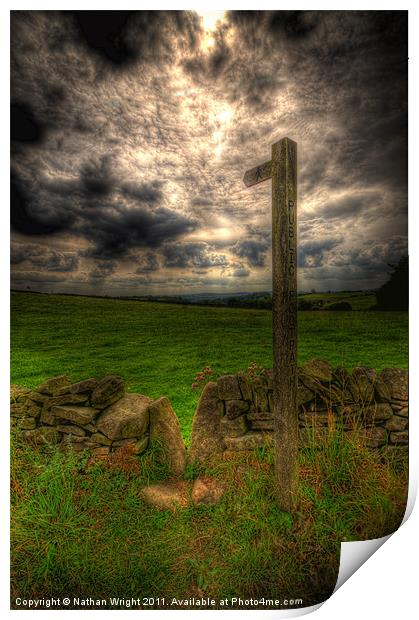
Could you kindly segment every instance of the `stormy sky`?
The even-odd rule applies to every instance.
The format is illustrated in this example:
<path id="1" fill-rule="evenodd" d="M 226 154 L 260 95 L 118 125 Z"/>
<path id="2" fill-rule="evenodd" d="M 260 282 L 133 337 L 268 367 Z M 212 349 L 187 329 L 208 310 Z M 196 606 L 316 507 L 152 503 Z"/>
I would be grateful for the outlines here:
<path id="1" fill-rule="evenodd" d="M 223 11 L 199 13 L 192 11 L 99 11 L 67 12 L 11 11 L 11 156 L 12 288 L 27 290 L 116 295 L 168 294 L 270 290 L 271 284 L 271 189 L 269 181 L 249 189 L 241 181 L 246 170 L 269 159 L 271 144 L 287 135 L 298 143 L 299 157 L 298 250 L 300 290 L 349 290 L 376 288 L 388 277 L 389 266 L 407 252 L 407 11 Z"/>

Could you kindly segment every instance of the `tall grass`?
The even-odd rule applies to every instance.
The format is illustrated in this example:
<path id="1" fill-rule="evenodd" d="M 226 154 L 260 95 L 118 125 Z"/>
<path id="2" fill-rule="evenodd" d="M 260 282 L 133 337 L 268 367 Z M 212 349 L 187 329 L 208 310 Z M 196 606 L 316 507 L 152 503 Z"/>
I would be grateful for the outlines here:
<path id="1" fill-rule="evenodd" d="M 407 468 L 403 463 L 397 466 L 375 451 L 367 450 L 356 437 L 341 436 L 334 429 L 321 445 L 310 446 L 300 452 L 300 472 L 299 509 L 292 517 L 276 508 L 272 453 L 268 448 L 251 454 L 217 459 L 205 467 L 189 466 L 184 478 L 192 480 L 199 475 L 208 475 L 224 480 L 228 487 L 222 500 L 216 507 L 190 506 L 175 513 L 154 509 L 144 504 L 138 493 L 143 486 L 166 476 L 157 450 L 138 458 L 109 459 L 89 466 L 87 459 L 57 452 L 42 454 L 15 440 L 12 455 L 12 606 L 15 596 L 38 597 L 91 596 L 95 598 L 152 596 L 166 598 L 166 604 L 172 597 L 209 596 L 215 599 L 241 597 L 302 598 L 305 606 L 326 599 L 333 589 L 338 574 L 340 541 L 381 537 L 395 530 L 402 519 L 406 500 Z"/>

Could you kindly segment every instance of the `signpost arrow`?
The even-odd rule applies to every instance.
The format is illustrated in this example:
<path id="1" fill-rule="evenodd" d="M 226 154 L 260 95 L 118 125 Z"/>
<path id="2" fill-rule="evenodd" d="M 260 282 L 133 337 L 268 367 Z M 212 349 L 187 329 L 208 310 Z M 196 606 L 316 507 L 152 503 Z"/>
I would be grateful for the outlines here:
<path id="1" fill-rule="evenodd" d="M 245 172 L 243 181 L 248 188 L 272 177 L 272 309 L 273 343 L 273 406 L 275 449 L 275 466 L 277 495 L 279 508 L 287 512 L 293 512 L 296 508 L 298 484 L 298 420 L 297 397 L 297 175 L 296 167 L 297 153 L 297 144 L 286 137 L 272 145 L 272 160 Z"/>
<path id="2" fill-rule="evenodd" d="M 272 162 L 268 161 L 263 164 L 252 169 L 247 171 L 244 176 L 243 181 L 247 188 L 249 187 L 262 182 L 266 180 L 271 177 Z"/>

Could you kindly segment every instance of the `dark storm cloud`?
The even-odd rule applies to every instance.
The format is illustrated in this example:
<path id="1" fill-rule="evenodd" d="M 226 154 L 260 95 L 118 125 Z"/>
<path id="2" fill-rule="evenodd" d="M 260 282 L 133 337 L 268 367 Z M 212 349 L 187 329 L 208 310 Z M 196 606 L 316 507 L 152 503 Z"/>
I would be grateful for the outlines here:
<path id="1" fill-rule="evenodd" d="M 79 264 L 79 256 L 74 252 L 60 252 L 46 247 L 40 244 L 34 244 L 12 243 L 11 248 L 11 265 L 26 263 L 30 264 L 31 268 L 36 267 L 47 271 L 66 272 L 77 271 Z"/>
<path id="2" fill-rule="evenodd" d="M 89 275 L 90 279 L 101 279 L 106 278 L 115 272 L 117 267 L 117 263 L 113 261 L 103 261 L 96 263 L 94 269 L 90 271 Z"/>
<path id="3" fill-rule="evenodd" d="M 160 183 L 156 180 L 154 184 L 146 183 L 127 182 L 122 184 L 121 189 L 122 193 L 131 198 L 150 204 L 156 204 L 162 202 L 163 194 L 160 188 Z"/>
<path id="4" fill-rule="evenodd" d="M 331 238 L 323 240 L 319 240 L 307 241 L 299 244 L 298 251 L 298 266 L 312 268 L 323 266 L 325 259 L 325 255 L 340 244 L 342 242 L 342 238 L 340 237 L 335 239 Z"/>
<path id="5" fill-rule="evenodd" d="M 11 274 L 11 280 L 12 286 L 16 283 L 17 285 L 22 284 L 26 285 L 34 283 L 48 284 L 51 283 L 61 283 L 66 281 L 66 277 L 64 275 L 55 273 L 47 273 L 43 270 L 38 271 L 13 271 Z"/>
<path id="6" fill-rule="evenodd" d="M 234 264 L 232 265 L 231 266 L 231 270 L 229 274 L 228 275 L 235 277 L 244 278 L 249 276 L 250 275 L 250 271 L 242 264 Z"/>
<path id="7" fill-rule="evenodd" d="M 207 207 L 212 205 L 213 201 L 210 199 L 206 197 L 196 197 L 191 200 L 191 206 L 196 207 Z"/>
<path id="8" fill-rule="evenodd" d="M 75 11 L 74 16 L 82 37 L 89 48 L 94 50 L 104 58 L 114 65 L 119 66 L 132 62 L 136 58 L 135 49 L 126 42 L 126 29 L 129 18 L 132 14 L 132 11 Z"/>
<path id="9" fill-rule="evenodd" d="M 179 268 L 207 269 L 211 267 L 224 267 L 228 264 L 225 256 L 211 251 L 206 243 L 201 242 L 199 243 L 171 244 L 162 248 L 162 253 L 165 258 L 165 266 L 169 268 Z"/>
<path id="10" fill-rule="evenodd" d="M 155 255 L 149 252 L 141 256 L 135 258 L 135 263 L 138 265 L 135 272 L 139 274 L 155 272 L 160 269 L 160 264 Z"/>
<path id="11" fill-rule="evenodd" d="M 197 226 L 196 220 L 162 205 L 164 196 L 159 181 L 139 183 L 118 178 L 114 172 L 115 162 L 108 154 L 98 158 L 88 160 L 81 165 L 78 177 L 68 178 L 53 177 L 34 179 L 17 187 L 12 186 L 13 193 L 12 210 L 12 223 L 16 229 L 27 234 L 45 234 L 65 231 L 82 237 L 92 244 L 91 248 L 85 252 L 85 256 L 108 259 L 130 255 L 131 250 L 137 247 L 158 247 L 169 239 L 175 239 L 184 234 L 193 231 Z M 39 196 L 44 193 L 48 205 L 53 199 L 55 209 L 51 215 L 48 211 L 38 217 Z"/>
<path id="12" fill-rule="evenodd" d="M 36 243 L 67 257 L 76 247 L 80 259 L 73 279 L 109 287 L 110 291 L 144 286 L 167 287 L 244 287 L 241 278 L 246 278 L 246 286 L 265 287 L 270 277 L 270 183 L 244 190 L 241 179 L 245 170 L 270 158 L 270 145 L 287 134 L 299 143 L 299 245 L 302 288 L 326 288 L 379 285 L 387 271 L 386 260 L 395 261 L 406 250 L 407 216 L 407 12 L 390 11 L 230 11 L 212 32 L 205 32 L 196 13 L 188 11 L 13 11 L 11 17 L 12 105 L 12 237 Z M 70 259 L 51 258 L 36 266 L 16 247 L 12 259 L 35 277 L 53 267 L 70 266 Z"/>
<path id="13" fill-rule="evenodd" d="M 105 196 L 109 194 L 115 182 L 112 170 L 112 162 L 110 156 L 102 156 L 99 161 L 90 161 L 82 165 L 80 172 L 80 178 L 81 186 L 87 196 L 88 197 Z"/>
<path id="14" fill-rule="evenodd" d="M 12 102 L 10 114 L 10 134 L 12 142 L 37 143 L 41 141 L 44 135 L 44 128 L 36 119 L 33 111 L 28 103 L 24 103 Z"/>
<path id="15" fill-rule="evenodd" d="M 109 259 L 128 256 L 134 248 L 143 247 L 158 248 L 168 239 L 175 239 L 197 228 L 197 222 L 165 207 L 159 207 L 152 210 L 145 207 L 132 207 L 128 209 L 116 203 L 102 205 L 99 209 L 85 212 L 74 227 L 74 232 L 82 236 L 94 245 L 86 254 L 94 258 L 104 258 Z"/>
<path id="16" fill-rule="evenodd" d="M 62 212 L 57 212 L 47 206 L 40 204 L 39 197 L 34 191 L 33 184 L 20 178 L 12 169 L 11 180 L 11 224 L 13 229 L 21 233 L 29 235 L 46 235 L 60 232 L 68 228 L 71 224 L 74 218 L 70 211 Z"/>
<path id="17" fill-rule="evenodd" d="M 350 248 L 337 253 L 330 262 L 331 266 L 343 267 L 341 266 L 349 265 L 358 270 L 365 273 L 384 273 L 390 271 L 392 265 L 397 264 L 401 256 L 407 255 L 407 237 L 395 235 L 384 242 L 376 242 L 365 248 Z"/>
<path id="18" fill-rule="evenodd" d="M 241 258 L 246 258 L 251 267 L 261 267 L 265 266 L 266 252 L 269 246 L 267 241 L 244 240 L 236 243 L 231 249 L 234 254 Z"/>
<path id="19" fill-rule="evenodd" d="M 333 200 L 329 203 L 324 204 L 321 208 L 316 211 L 316 217 L 322 217 L 328 219 L 340 218 L 339 220 L 348 218 L 352 218 L 362 211 L 363 209 L 368 207 L 370 200 L 369 196 L 347 195 Z"/>
<path id="20" fill-rule="evenodd" d="M 184 11 L 74 11 L 74 18 L 81 41 L 104 61 L 112 67 L 117 68 L 125 68 L 137 62 L 163 60 L 168 60 L 176 45 L 194 49 L 197 43 L 197 33 L 200 29 L 196 14 Z"/>

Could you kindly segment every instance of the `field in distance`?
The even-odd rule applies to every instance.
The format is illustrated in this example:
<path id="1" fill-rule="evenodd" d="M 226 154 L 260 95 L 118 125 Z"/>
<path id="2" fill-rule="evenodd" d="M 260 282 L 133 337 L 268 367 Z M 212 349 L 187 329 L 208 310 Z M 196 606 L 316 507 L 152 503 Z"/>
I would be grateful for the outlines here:
<path id="1" fill-rule="evenodd" d="M 348 302 L 353 310 L 370 310 L 376 305 L 376 296 L 374 292 L 366 291 L 345 291 L 343 292 L 335 292 L 319 293 L 315 292 L 311 293 L 307 293 L 298 297 L 299 300 L 303 299 L 313 304 L 313 309 L 317 309 L 328 310 L 330 305 L 343 302 Z"/>
<path id="2" fill-rule="evenodd" d="M 122 299 L 171 303 L 200 305 L 222 307 L 231 307 L 265 309 L 272 309 L 272 296 L 270 291 L 260 291 L 258 292 L 214 293 L 198 293 L 175 296 L 135 296 Z M 345 302 L 346 307 L 339 310 L 372 310 L 377 303 L 375 291 L 350 291 L 330 292 L 321 292 L 299 293 L 298 298 L 298 306 L 300 310 L 333 310 L 333 304 Z"/>
<path id="3" fill-rule="evenodd" d="M 119 374 L 123 376 L 130 391 L 143 393 L 155 398 L 164 395 L 168 396 L 180 420 L 184 437 L 188 437 L 198 395 L 190 387 L 196 372 L 209 365 L 215 376 L 246 369 L 252 362 L 271 368 L 272 349 L 271 314 L 269 310 L 198 306 L 69 296 L 16 293 L 11 295 L 11 382 L 33 387 L 50 376 L 66 373 L 75 381 L 92 376 L 100 377 L 106 374 Z M 306 311 L 299 313 L 299 364 L 313 357 L 322 357 L 334 365 L 353 367 L 359 364 L 371 366 L 379 370 L 385 367 L 408 367 L 408 312 L 332 312 Z"/>

